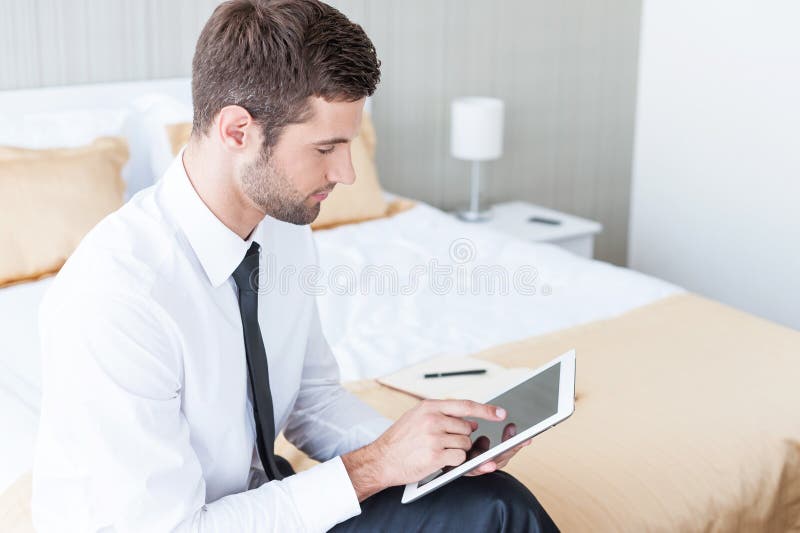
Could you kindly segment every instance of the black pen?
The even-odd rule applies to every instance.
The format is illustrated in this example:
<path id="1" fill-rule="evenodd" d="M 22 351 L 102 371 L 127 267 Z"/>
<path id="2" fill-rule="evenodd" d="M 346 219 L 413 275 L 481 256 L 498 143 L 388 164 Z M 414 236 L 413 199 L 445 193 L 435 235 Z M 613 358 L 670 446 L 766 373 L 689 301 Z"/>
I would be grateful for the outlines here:
<path id="1" fill-rule="evenodd" d="M 424 374 L 424 378 L 432 378 L 445 377 L 465 375 L 475 375 L 482 374 L 486 373 L 486 369 L 476 369 L 472 370 L 456 371 L 448 372 L 434 373 L 430 373 Z"/>

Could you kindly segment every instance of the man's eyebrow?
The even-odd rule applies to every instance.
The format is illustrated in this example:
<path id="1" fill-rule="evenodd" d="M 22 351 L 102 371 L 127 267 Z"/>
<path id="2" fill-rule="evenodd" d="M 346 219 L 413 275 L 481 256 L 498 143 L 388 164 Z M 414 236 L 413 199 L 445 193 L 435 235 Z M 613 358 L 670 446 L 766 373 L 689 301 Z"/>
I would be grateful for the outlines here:
<path id="1" fill-rule="evenodd" d="M 315 145 L 327 145 L 347 143 L 351 141 L 350 140 L 345 138 L 339 137 L 335 138 L 318 141 L 313 143 Z"/>

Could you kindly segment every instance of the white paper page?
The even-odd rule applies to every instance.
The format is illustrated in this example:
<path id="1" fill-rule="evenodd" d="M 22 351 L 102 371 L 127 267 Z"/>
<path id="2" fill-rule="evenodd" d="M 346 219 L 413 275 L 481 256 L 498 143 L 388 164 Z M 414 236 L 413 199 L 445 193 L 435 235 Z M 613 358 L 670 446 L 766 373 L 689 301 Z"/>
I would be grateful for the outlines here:
<path id="1" fill-rule="evenodd" d="M 504 390 L 511 384 L 520 380 L 523 375 L 529 374 L 531 370 L 527 368 L 517 368 L 509 369 L 481 359 L 446 355 L 433 358 L 385 377 L 378 378 L 378 382 L 421 398 L 434 399 L 467 399 L 483 402 Z M 429 378 L 424 378 L 424 374 L 429 373 L 461 371 L 475 369 L 484 369 L 488 371 L 484 374 Z"/>

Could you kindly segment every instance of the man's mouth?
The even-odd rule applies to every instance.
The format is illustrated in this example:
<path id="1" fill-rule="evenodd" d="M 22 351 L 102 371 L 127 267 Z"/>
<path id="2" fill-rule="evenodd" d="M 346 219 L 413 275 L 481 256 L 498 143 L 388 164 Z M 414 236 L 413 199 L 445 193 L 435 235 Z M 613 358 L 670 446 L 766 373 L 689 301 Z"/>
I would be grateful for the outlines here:
<path id="1" fill-rule="evenodd" d="M 321 201 L 327 198 L 327 197 L 333 189 L 333 188 L 327 190 L 312 194 L 312 198 L 316 200 Z"/>

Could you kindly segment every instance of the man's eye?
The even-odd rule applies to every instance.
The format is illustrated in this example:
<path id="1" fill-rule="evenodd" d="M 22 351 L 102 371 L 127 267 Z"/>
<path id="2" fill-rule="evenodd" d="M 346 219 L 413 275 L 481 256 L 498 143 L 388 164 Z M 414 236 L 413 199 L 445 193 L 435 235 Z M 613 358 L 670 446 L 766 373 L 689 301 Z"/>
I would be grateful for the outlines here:
<path id="1" fill-rule="evenodd" d="M 325 149 L 317 149 L 319 153 L 324 155 L 333 152 L 335 147 L 332 146 L 332 147 Z"/>

